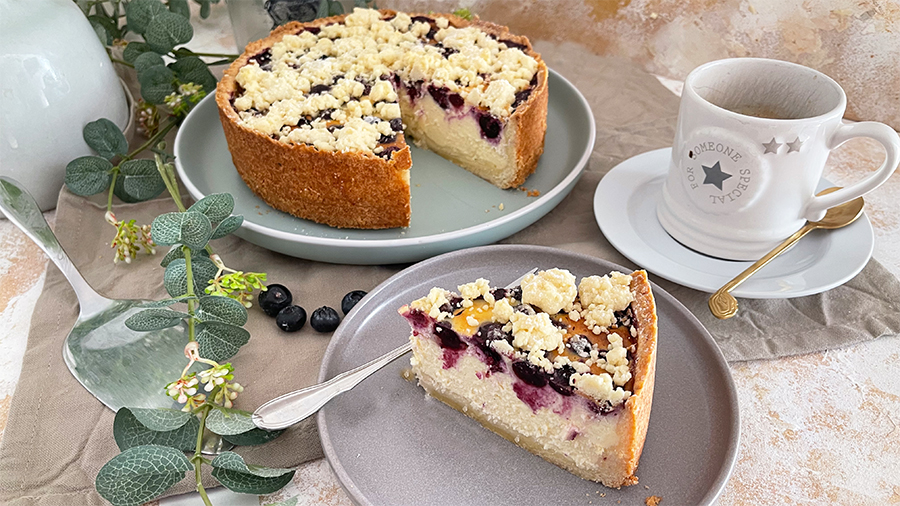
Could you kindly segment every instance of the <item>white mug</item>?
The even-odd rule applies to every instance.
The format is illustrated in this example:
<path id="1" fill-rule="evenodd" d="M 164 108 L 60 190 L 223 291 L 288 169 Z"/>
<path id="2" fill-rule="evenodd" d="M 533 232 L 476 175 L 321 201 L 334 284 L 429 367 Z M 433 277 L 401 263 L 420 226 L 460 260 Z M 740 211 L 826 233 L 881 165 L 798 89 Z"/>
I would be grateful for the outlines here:
<path id="1" fill-rule="evenodd" d="M 669 171 L 657 211 L 660 223 L 669 234 L 684 245 L 711 256 L 736 260 L 757 260 L 808 221 L 821 220 L 827 209 L 856 198 L 876 188 L 888 179 L 900 163 L 900 137 L 892 128 L 877 122 L 842 124 L 842 117 L 846 107 L 846 94 L 833 79 L 813 69 L 783 61 L 752 58 L 736 58 L 711 62 L 694 69 L 685 80 Z M 876 171 L 857 183 L 824 196 L 814 195 L 830 151 L 853 137 L 870 137 L 882 143 L 887 154 L 884 164 Z"/>

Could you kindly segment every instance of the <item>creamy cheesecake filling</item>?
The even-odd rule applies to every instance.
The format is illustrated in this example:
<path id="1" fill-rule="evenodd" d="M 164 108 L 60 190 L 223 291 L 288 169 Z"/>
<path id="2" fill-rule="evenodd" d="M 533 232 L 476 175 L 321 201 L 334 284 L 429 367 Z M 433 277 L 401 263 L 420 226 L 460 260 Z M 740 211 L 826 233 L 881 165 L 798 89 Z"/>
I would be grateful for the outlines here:
<path id="1" fill-rule="evenodd" d="M 389 158 L 403 126 L 399 119 L 408 120 L 412 134 L 421 143 L 459 164 L 484 171 L 486 179 L 493 182 L 508 167 L 515 128 L 509 128 L 508 119 L 517 106 L 525 101 L 537 83 L 538 61 L 525 53 L 528 48 L 511 40 L 500 40 L 476 27 L 455 28 L 445 17 L 411 16 L 401 13 L 385 18 L 376 10 L 356 9 L 341 22 L 302 30 L 296 34 L 288 34 L 270 48 L 252 57 L 236 74 L 238 89 L 231 101 L 242 125 L 288 144 L 306 144 L 323 151 L 358 152 Z M 496 148 L 479 151 L 469 146 L 451 145 L 450 137 L 464 144 L 480 139 Z M 439 125 L 461 129 L 456 135 L 438 135 Z M 416 100 L 410 90 L 431 98 L 436 108 Z M 436 114 L 440 122 L 415 121 L 422 115 Z M 411 100 L 401 101 L 398 95 L 404 93 Z M 414 111 L 401 111 L 408 104 Z M 478 156 L 475 162 L 465 156 Z"/>
<path id="2" fill-rule="evenodd" d="M 510 187 L 517 174 L 515 152 L 515 126 L 510 122 L 503 123 L 477 108 L 470 107 L 460 100 L 458 105 L 445 94 L 412 91 L 407 87 L 401 87 L 400 98 L 402 120 L 406 127 L 405 132 L 417 146 L 430 150 L 501 188 Z"/>
<path id="3" fill-rule="evenodd" d="M 448 352 L 435 341 L 427 338 L 414 340 L 414 357 L 413 370 L 427 373 L 418 375 L 419 382 L 428 392 L 445 401 L 449 401 L 462 412 L 478 416 L 479 421 L 498 433 L 518 444 L 522 444 L 521 438 L 530 439 L 533 446 L 564 455 L 580 468 L 593 469 L 598 466 L 597 458 L 608 448 L 615 447 L 619 440 L 614 419 L 618 416 L 614 411 L 601 417 L 593 408 L 594 404 L 579 396 L 563 396 L 549 389 L 530 386 L 508 372 L 508 359 L 488 364 L 475 348 L 471 351 L 457 356 L 448 368 Z"/>

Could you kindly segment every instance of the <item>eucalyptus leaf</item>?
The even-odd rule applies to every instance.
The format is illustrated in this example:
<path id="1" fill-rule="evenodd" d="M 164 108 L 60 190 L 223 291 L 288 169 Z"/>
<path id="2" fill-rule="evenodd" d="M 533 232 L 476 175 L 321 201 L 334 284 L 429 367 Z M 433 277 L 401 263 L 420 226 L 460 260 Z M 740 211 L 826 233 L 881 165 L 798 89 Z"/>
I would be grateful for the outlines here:
<path id="1" fill-rule="evenodd" d="M 123 162 L 120 166 L 120 171 L 118 179 L 122 181 L 123 190 L 128 196 L 137 201 L 145 201 L 153 198 L 161 194 L 166 188 L 165 183 L 160 174 L 155 162 L 149 159 L 134 159 Z"/>
<path id="2" fill-rule="evenodd" d="M 149 46 L 149 45 L 143 42 L 135 41 L 128 42 L 128 43 L 123 51 L 123 60 L 131 64 L 134 64 L 138 56 L 146 52 L 152 51 Z"/>
<path id="3" fill-rule="evenodd" d="M 96 22 L 98 24 L 103 27 L 107 35 L 108 39 L 103 42 L 107 45 L 112 45 L 114 39 L 121 37 L 121 33 L 117 25 L 117 20 L 105 12 L 106 11 L 100 8 L 98 15 L 87 16 L 92 25 Z"/>
<path id="4" fill-rule="evenodd" d="M 161 66 L 165 66 L 165 63 L 161 55 L 149 49 L 149 46 L 147 51 L 140 54 L 136 57 L 133 63 L 136 72 L 140 75 L 148 69 L 152 67 Z"/>
<path id="5" fill-rule="evenodd" d="M 331 0 L 329 8 L 329 15 L 334 16 L 344 14 L 344 9 L 341 3 L 335 0 Z"/>
<path id="6" fill-rule="evenodd" d="M 172 94 L 175 90 L 174 80 L 175 78 L 174 74 L 168 67 L 162 66 L 154 66 L 146 69 L 137 76 L 141 87 L 141 95 L 144 100 L 152 104 L 160 104 L 164 102 L 166 96 Z"/>
<path id="7" fill-rule="evenodd" d="M 190 9 L 187 0 L 168 0 L 168 8 L 170 11 L 181 15 L 188 19 L 190 18 Z"/>
<path id="8" fill-rule="evenodd" d="M 249 332 L 241 327 L 223 322 L 207 321 L 196 325 L 198 348 L 199 356 L 218 362 L 225 362 L 236 354 L 241 347 L 249 341 L 250 337 Z"/>
<path id="9" fill-rule="evenodd" d="M 206 196 L 195 203 L 186 211 L 201 213 L 208 217 L 211 223 L 218 223 L 230 216 L 234 208 L 234 197 L 229 193 L 216 193 Z"/>
<path id="10" fill-rule="evenodd" d="M 151 234 L 155 242 L 160 245 L 169 245 L 180 243 L 195 251 L 205 247 L 212 234 L 212 226 L 208 217 L 202 213 L 189 210 L 185 212 L 165 213 L 155 218 L 151 226 Z"/>
<path id="11" fill-rule="evenodd" d="M 69 190 L 76 195 L 87 196 L 93 195 L 108 189 L 111 181 L 111 176 L 110 172 L 114 167 L 107 159 L 96 156 L 84 156 L 73 160 L 66 166 L 65 183 Z"/>
<path id="12" fill-rule="evenodd" d="M 190 41 L 193 36 L 193 30 L 189 20 L 182 15 L 167 11 L 164 11 L 153 17 L 148 24 L 146 29 L 143 35 L 146 41 L 153 50 L 161 54 L 165 54 L 171 51 L 176 46 Z"/>
<path id="13" fill-rule="evenodd" d="M 192 465 L 181 450 L 169 447 L 157 445 L 142 445 L 129 448 L 113 458 L 101 468 L 95 481 L 95 487 L 100 495 L 115 506 L 129 506 L 141 504 L 157 497 L 173 485 L 184 478 L 186 472 L 193 469 Z"/>
<path id="14" fill-rule="evenodd" d="M 244 220 L 243 215 L 233 215 L 224 219 L 216 226 L 210 239 L 218 239 L 227 236 L 240 228 Z"/>
<path id="15" fill-rule="evenodd" d="M 200 15 L 202 19 L 207 19 L 210 13 L 210 2 L 207 0 L 199 0 L 200 6 L 201 4 Z"/>
<path id="16" fill-rule="evenodd" d="M 316 14 L 316 18 L 323 18 L 329 16 L 330 9 L 330 5 L 329 0 L 320 0 L 318 8 Z"/>
<path id="17" fill-rule="evenodd" d="M 189 314 L 162 308 L 151 308 L 143 310 L 128 317 L 125 321 L 125 325 L 130 329 L 136 331 L 150 331 L 163 329 L 176 326 L 185 318 L 191 317 Z"/>
<path id="18" fill-rule="evenodd" d="M 212 461 L 213 476 L 229 489 L 235 492 L 253 494 L 266 494 L 274 492 L 280 489 L 292 479 L 295 471 L 290 469 L 270 468 L 259 466 L 247 465 L 241 456 L 233 452 L 223 452 Z"/>
<path id="19" fill-rule="evenodd" d="M 251 418 L 252 414 L 248 412 L 236 409 L 217 407 L 210 411 L 206 421 L 206 427 L 214 433 L 225 436 L 230 435 L 241 434 L 256 428 Z"/>
<path id="20" fill-rule="evenodd" d="M 277 438 L 284 433 L 284 430 L 269 431 L 258 428 L 255 428 L 248 431 L 238 434 L 223 436 L 223 439 L 232 444 L 239 446 L 252 446 L 264 444 Z"/>
<path id="21" fill-rule="evenodd" d="M 188 412 L 165 408 L 130 408 L 131 412 L 140 423 L 149 429 L 156 431 L 168 431 L 176 429 L 185 425 L 188 421 L 196 416 Z"/>
<path id="22" fill-rule="evenodd" d="M 117 125 L 111 121 L 105 118 L 100 119 L 86 124 L 83 130 L 83 137 L 88 146 L 95 150 L 100 156 L 107 159 L 111 159 L 119 155 L 126 155 L 128 148 L 128 143 L 124 135 Z"/>
<path id="23" fill-rule="evenodd" d="M 98 37 L 103 45 L 107 46 L 112 45 L 113 38 L 108 32 L 105 26 L 99 21 L 97 16 L 88 16 L 88 20 L 91 26 L 95 33 Z"/>
<path id="24" fill-rule="evenodd" d="M 203 321 L 216 321 L 239 326 L 243 326 L 247 321 L 248 315 L 246 308 L 239 302 L 232 298 L 214 295 L 200 296 L 199 303 L 199 307 L 196 314 L 197 318 Z"/>
<path id="25" fill-rule="evenodd" d="M 117 411 L 113 428 L 114 438 L 121 452 L 133 447 L 151 444 L 175 448 L 185 451 L 193 451 L 196 446 L 196 440 L 200 424 L 196 416 L 185 413 L 190 416 L 183 425 L 175 429 L 167 431 L 158 431 L 150 429 L 139 421 L 132 412 L 129 408 L 122 407 Z"/>
<path id="26" fill-rule="evenodd" d="M 129 30 L 138 34 L 144 34 L 150 22 L 158 15 L 166 11 L 166 7 L 158 0 L 131 0 L 126 6 L 126 19 Z"/>
<path id="27" fill-rule="evenodd" d="M 171 63 L 169 67 L 180 81 L 186 83 L 190 82 L 195 83 L 201 86 L 205 92 L 210 93 L 216 89 L 217 81 L 206 65 L 198 56 L 188 56 L 178 58 L 175 62 Z"/>
<path id="28" fill-rule="evenodd" d="M 174 260 L 167 265 L 164 277 L 164 286 L 171 297 L 177 297 L 184 296 L 187 292 L 187 281 L 186 264 L 184 258 L 179 258 Z M 206 287 L 213 278 L 217 275 L 218 269 L 212 261 L 207 258 L 202 256 L 192 255 L 192 268 L 194 291 L 197 294 L 203 294 Z"/>
<path id="29" fill-rule="evenodd" d="M 75 0 L 76 5 L 80 8 L 85 16 L 88 15 L 93 5 L 93 0 Z"/>
<path id="30" fill-rule="evenodd" d="M 185 295 L 183 296 L 166 299 L 159 300 L 155 301 L 144 301 L 139 304 L 140 307 L 151 308 L 167 307 L 177 303 L 185 303 L 189 300 L 195 300 L 198 298 L 195 296 L 189 296 Z"/>
<path id="31" fill-rule="evenodd" d="M 367 0 L 354 0 L 354 6 L 360 8 L 368 8 L 368 4 Z"/>
<path id="32" fill-rule="evenodd" d="M 225 469 L 250 474 L 261 477 L 268 478 L 280 476 L 293 471 L 293 469 L 285 468 L 272 468 L 261 466 L 246 464 L 242 456 L 234 452 L 228 451 L 223 451 L 213 461 L 211 465 L 216 468 Z"/>

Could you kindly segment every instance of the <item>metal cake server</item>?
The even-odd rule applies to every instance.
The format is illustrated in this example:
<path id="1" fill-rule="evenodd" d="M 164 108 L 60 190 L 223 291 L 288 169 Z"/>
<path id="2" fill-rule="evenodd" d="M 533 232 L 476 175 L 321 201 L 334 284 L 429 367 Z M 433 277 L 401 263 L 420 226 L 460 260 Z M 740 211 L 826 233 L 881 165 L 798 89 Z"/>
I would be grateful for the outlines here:
<path id="1" fill-rule="evenodd" d="M 0 210 L 47 254 L 50 259 L 60 270 L 74 289 L 79 303 L 79 315 L 63 346 L 64 360 L 74 377 L 92 394 L 104 404 L 115 411 L 124 406 L 149 408 L 175 407 L 174 401 L 165 395 L 164 386 L 179 377 L 187 362 L 183 349 L 189 340 L 186 325 L 182 325 L 154 332 L 138 332 L 127 329 L 124 320 L 141 309 L 142 300 L 114 300 L 100 295 L 88 284 L 68 257 L 44 218 L 32 196 L 16 181 L 7 177 L 0 177 Z"/>
<path id="2" fill-rule="evenodd" d="M 284 429 L 298 423 L 319 411 L 328 402 L 335 397 L 353 388 L 369 376 L 410 351 L 412 347 L 411 341 L 367 363 L 338 375 L 327 381 L 285 394 L 263 404 L 252 414 L 252 421 L 257 427 L 267 430 L 275 430 Z M 527 275 L 534 273 L 538 268 L 533 268 L 505 287 L 509 289 L 519 285 Z"/>

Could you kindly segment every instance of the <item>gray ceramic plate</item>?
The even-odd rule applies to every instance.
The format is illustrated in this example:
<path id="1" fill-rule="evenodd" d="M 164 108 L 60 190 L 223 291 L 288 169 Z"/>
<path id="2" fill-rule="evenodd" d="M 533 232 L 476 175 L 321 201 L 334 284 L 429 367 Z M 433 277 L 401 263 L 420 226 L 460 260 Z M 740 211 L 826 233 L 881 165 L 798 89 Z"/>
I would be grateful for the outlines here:
<path id="1" fill-rule="evenodd" d="M 246 186 L 235 170 L 226 143 L 213 96 L 206 97 L 192 112 L 179 130 L 175 143 L 176 166 L 181 180 L 195 200 L 216 192 L 231 192 L 236 199 L 235 213 L 244 215 L 245 221 L 237 235 L 260 246 L 292 256 L 333 263 L 374 264 L 413 262 L 449 251 L 495 242 L 523 229 L 553 209 L 571 190 L 582 174 L 594 145 L 595 125 L 589 106 L 578 90 L 558 74 L 551 70 L 549 80 L 550 89 L 545 148 L 535 173 L 523 184 L 527 189 L 540 191 L 540 197 L 531 197 L 519 190 L 501 190 L 429 151 L 411 146 L 413 163 L 411 174 L 411 223 L 408 228 L 373 231 L 338 229 L 300 219 L 269 207 Z"/>
<path id="2" fill-rule="evenodd" d="M 616 490 L 577 478 L 481 427 L 477 422 L 426 396 L 421 388 L 401 377 L 401 371 L 410 365 L 403 357 L 327 405 L 317 416 L 324 453 L 348 494 L 358 503 L 383 505 L 554 504 L 643 504 L 648 495 L 662 496 L 666 505 L 710 504 L 719 495 L 733 469 L 739 442 L 738 402 L 729 369 L 715 342 L 695 317 L 675 299 L 654 284 L 660 327 L 655 393 L 647 438 L 638 471 L 639 485 Z M 450 253 L 413 265 L 378 286 L 354 308 L 335 333 L 325 355 L 319 377 L 320 382 L 366 362 L 406 342 L 410 327 L 396 309 L 427 293 L 432 286 L 452 287 L 484 276 L 496 286 L 503 286 L 531 268 L 565 267 L 578 277 L 625 269 L 601 259 L 545 247 L 500 244 Z"/>

